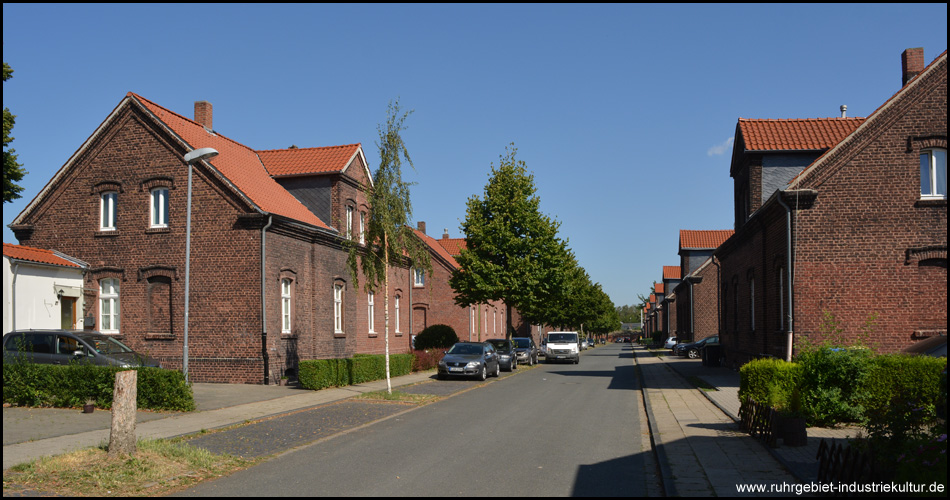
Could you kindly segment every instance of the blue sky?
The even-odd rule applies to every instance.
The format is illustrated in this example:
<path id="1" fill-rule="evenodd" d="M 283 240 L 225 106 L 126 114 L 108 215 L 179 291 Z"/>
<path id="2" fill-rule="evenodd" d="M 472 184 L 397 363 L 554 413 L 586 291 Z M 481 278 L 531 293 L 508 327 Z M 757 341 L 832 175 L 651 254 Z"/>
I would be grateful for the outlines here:
<path id="1" fill-rule="evenodd" d="M 839 105 L 848 105 L 848 116 L 867 116 L 901 87 L 901 51 L 923 46 L 927 64 L 947 48 L 947 4 L 659 5 L 588 4 L 470 5 L 229 5 L 3 4 L 3 60 L 14 68 L 14 78 L 3 84 L 3 105 L 17 115 L 12 146 L 27 171 L 21 200 L 3 205 L 3 242 L 17 242 L 7 226 L 130 90 L 190 118 L 196 99 L 213 103 L 215 131 L 256 149 L 328 146 L 361 142 L 373 170 L 378 165 L 377 129 L 392 98 L 413 111 L 403 136 L 417 170 L 404 172 L 412 187 L 413 219 L 426 222 L 429 235 L 459 237 L 468 197 L 482 194 L 491 169 L 512 141 L 534 177 L 543 212 L 557 219 L 579 262 L 617 305 L 638 303 L 666 265 L 677 265 L 679 229 L 732 229 L 731 143 L 738 118 L 809 118 L 839 116 Z"/>

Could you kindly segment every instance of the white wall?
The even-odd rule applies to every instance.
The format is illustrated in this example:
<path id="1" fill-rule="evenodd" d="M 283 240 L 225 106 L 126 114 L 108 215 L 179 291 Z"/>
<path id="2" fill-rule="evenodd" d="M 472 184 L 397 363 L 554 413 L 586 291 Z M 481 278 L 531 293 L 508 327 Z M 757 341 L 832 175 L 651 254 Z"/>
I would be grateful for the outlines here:
<path id="1" fill-rule="evenodd" d="M 16 267 L 15 293 L 13 279 L 14 264 L 8 257 L 3 256 L 3 334 L 14 329 L 14 318 L 16 329 L 61 329 L 61 306 L 54 287 L 66 287 L 66 295 L 77 296 L 76 321 L 74 328 L 82 329 L 83 299 L 82 289 L 83 281 L 81 269 L 30 263 L 20 261 Z M 16 297 L 16 310 L 15 319 L 13 313 L 14 293 Z"/>

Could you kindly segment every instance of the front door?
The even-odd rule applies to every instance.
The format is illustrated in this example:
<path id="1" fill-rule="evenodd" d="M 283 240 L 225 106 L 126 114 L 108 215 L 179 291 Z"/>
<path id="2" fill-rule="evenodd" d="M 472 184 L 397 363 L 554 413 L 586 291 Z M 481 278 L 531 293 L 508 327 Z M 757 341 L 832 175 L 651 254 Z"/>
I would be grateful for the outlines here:
<path id="1" fill-rule="evenodd" d="M 76 329 L 76 311 L 77 299 L 73 297 L 60 297 L 61 311 L 61 329 L 68 330 Z"/>

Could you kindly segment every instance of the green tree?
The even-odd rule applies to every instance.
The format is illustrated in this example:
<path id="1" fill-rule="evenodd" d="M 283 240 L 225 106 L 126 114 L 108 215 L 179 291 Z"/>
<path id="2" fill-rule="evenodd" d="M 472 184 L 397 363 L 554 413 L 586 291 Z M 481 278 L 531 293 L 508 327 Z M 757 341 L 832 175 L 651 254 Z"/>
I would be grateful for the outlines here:
<path id="1" fill-rule="evenodd" d="M 389 267 L 404 262 L 404 256 L 408 256 L 414 266 L 432 272 L 429 256 L 423 242 L 416 237 L 409 225 L 412 214 L 409 188 L 412 184 L 403 181 L 401 172 L 402 160 L 414 167 L 400 133 L 407 128 L 403 125 L 411 111 L 400 114 L 398 99 L 389 102 L 386 126 L 378 125 L 379 141 L 377 145 L 381 161 L 370 185 L 364 186 L 370 209 L 364 235 L 365 244 L 359 244 L 350 239 L 345 242 L 348 252 L 348 264 L 357 289 L 359 285 L 360 264 L 365 281 L 365 291 L 374 292 L 381 287 L 384 293 L 384 320 L 387 391 L 392 394 L 389 349 Z"/>
<path id="2" fill-rule="evenodd" d="M 466 247 L 457 258 L 460 268 L 454 272 L 449 282 L 456 293 L 455 302 L 463 307 L 495 300 L 502 300 L 506 305 L 507 336 L 511 336 L 512 326 L 511 308 L 517 308 L 527 319 L 541 320 L 546 301 L 561 283 L 567 244 L 557 238 L 558 223 L 540 212 L 533 175 L 528 174 L 525 163 L 515 158 L 517 150 L 512 142 L 496 169 L 492 164 L 490 177 L 482 198 L 475 195 L 468 199 L 466 217 L 460 227 L 466 239 Z"/>
<path id="3" fill-rule="evenodd" d="M 8 108 L 4 107 L 3 112 L 3 200 L 5 204 L 21 197 L 19 193 L 24 189 L 15 182 L 21 181 L 24 176 L 27 172 L 23 169 L 21 164 L 17 163 L 17 156 L 14 149 L 9 147 L 13 139 L 11 133 L 14 126 L 15 117 Z M 3 73 L 2 77 L 4 82 L 12 78 L 13 70 L 5 61 L 3 64 Z"/>

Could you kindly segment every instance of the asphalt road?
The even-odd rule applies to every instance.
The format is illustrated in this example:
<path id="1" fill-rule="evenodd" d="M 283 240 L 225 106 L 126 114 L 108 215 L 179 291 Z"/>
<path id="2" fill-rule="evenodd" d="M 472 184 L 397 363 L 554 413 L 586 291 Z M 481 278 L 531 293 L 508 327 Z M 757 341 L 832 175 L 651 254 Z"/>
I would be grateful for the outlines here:
<path id="1" fill-rule="evenodd" d="M 544 364 L 449 398 L 295 450 L 254 467 L 179 493 L 192 496 L 645 496 L 648 471 L 644 454 L 650 453 L 649 443 L 641 443 L 637 383 L 630 349 L 622 344 L 609 344 L 583 353 L 580 364 Z"/>

